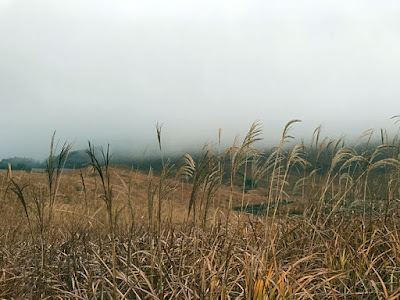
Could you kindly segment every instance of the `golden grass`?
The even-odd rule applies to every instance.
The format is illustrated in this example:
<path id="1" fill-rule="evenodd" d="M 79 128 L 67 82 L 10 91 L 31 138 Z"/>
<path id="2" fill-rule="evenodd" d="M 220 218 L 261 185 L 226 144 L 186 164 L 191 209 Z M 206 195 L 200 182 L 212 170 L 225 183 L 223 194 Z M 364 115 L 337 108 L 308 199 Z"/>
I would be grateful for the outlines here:
<path id="1" fill-rule="evenodd" d="M 253 144 L 258 139 L 259 125 L 255 122 L 241 145 L 237 142 L 225 152 L 216 153 L 211 146 L 206 146 L 198 159 L 185 155 L 180 166 L 171 166 L 169 161 L 163 159 L 164 170 L 161 175 L 113 168 L 107 163 L 105 168 L 92 151 L 92 167 L 61 174 L 57 178 L 57 189 L 49 188 L 49 174 L 34 174 L 18 171 L 0 174 L 0 299 L 282 299 L 397 299 L 400 294 L 400 183 L 399 146 L 395 143 L 360 152 L 334 141 L 322 138 L 320 129 L 316 130 L 311 146 L 298 145 L 288 150 L 283 146 L 290 138 L 288 133 L 294 121 L 287 124 L 280 144 L 265 159 Z M 269 203 L 267 216 L 254 216 L 243 211 L 232 211 L 233 206 Z M 259 187 L 246 193 L 244 189 L 247 177 Z M 318 171 L 324 154 L 330 165 L 325 172 Z M 161 126 L 157 126 L 157 132 L 161 150 Z M 277 205 L 287 200 L 294 201 L 285 206 Z"/>

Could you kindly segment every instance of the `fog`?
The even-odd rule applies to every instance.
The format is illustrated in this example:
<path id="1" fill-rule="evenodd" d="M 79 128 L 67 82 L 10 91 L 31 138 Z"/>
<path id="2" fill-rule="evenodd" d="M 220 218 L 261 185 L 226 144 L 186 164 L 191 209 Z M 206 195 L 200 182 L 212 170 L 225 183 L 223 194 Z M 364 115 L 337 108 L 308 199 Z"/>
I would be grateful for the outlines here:
<path id="1" fill-rule="evenodd" d="M 392 116 L 400 113 L 399 97 L 400 91 L 400 1 L 320 1 L 316 0 L 240 1 L 183 0 L 153 1 L 46 0 L 40 1 L 0 0 L 0 158 L 15 156 L 42 158 L 47 154 L 52 132 L 56 129 L 58 140 L 74 142 L 74 149 L 85 148 L 88 139 L 99 145 L 112 144 L 116 150 L 141 154 L 147 146 L 154 150 L 156 142 L 155 122 L 163 122 L 163 147 L 170 153 L 199 148 L 204 142 L 215 142 L 221 126 L 223 143 L 230 143 L 236 133 L 243 135 L 254 120 L 258 119 L 263 124 L 265 145 L 276 142 L 285 124 L 292 119 L 301 119 L 292 134 L 298 137 L 309 137 L 318 124 L 324 124 L 326 134 L 339 137 L 343 133 L 352 138 L 369 128 L 395 128 Z"/>

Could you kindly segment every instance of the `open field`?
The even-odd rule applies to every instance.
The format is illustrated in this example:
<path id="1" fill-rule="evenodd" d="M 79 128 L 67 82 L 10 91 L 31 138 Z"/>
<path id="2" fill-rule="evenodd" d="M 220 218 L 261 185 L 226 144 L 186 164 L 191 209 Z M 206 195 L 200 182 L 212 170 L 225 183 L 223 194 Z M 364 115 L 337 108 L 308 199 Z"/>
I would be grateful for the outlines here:
<path id="1" fill-rule="evenodd" d="M 52 149 L 46 174 L 10 170 L 0 174 L 0 299 L 386 299 L 400 298 L 400 153 L 398 136 L 392 139 L 382 137 L 382 145 L 370 146 L 372 132 L 366 131 L 360 138 L 365 142 L 358 147 L 346 147 L 342 139 L 332 140 L 323 137 L 320 128 L 315 131 L 310 144 L 285 147 L 291 139 L 289 132 L 296 119 L 285 127 L 280 144 L 266 155 L 255 147 L 261 132 L 258 124 L 254 123 L 243 141 L 235 140 L 232 146 L 222 151 L 216 146 L 207 145 L 197 157 L 183 156 L 179 165 L 172 166 L 162 153 L 161 127 L 157 127 L 163 171 L 159 174 L 113 167 L 108 149 L 98 156 L 90 143 L 87 153 L 92 164 L 87 168 L 62 173 L 62 167 L 68 157 L 68 144 L 58 152 Z"/>

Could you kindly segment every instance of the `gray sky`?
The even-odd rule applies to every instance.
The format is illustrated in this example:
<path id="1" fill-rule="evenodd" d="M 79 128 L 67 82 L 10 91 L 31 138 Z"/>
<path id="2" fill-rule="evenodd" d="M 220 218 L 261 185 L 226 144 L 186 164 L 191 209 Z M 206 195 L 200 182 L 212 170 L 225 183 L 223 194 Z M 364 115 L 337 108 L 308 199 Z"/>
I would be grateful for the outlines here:
<path id="1" fill-rule="evenodd" d="M 61 140 L 75 141 L 75 149 L 84 148 L 88 139 L 103 145 L 108 142 L 122 149 L 142 152 L 148 143 L 154 146 L 156 139 L 154 125 L 156 121 L 164 122 L 165 148 L 172 150 L 199 145 L 206 141 L 215 141 L 219 125 L 226 143 L 231 141 L 235 133 L 243 134 L 255 119 L 262 121 L 267 141 L 276 141 L 285 123 L 294 118 L 303 119 L 292 134 L 299 136 L 310 136 L 316 125 L 324 124 L 328 135 L 357 135 L 368 128 L 393 127 L 390 117 L 400 113 L 400 1 L 309 0 L 244 1 L 186 0 L 145 1 L 57 0 L 0 0 L 0 158 L 13 156 L 44 157 L 47 153 L 51 133 L 56 129 Z"/>

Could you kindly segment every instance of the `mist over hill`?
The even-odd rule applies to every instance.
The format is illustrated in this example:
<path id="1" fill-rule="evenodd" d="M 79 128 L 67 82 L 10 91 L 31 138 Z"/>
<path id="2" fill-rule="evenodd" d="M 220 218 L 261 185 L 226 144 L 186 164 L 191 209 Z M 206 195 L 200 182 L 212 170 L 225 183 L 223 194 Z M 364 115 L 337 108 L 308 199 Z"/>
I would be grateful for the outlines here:
<path id="1" fill-rule="evenodd" d="M 156 151 L 149 153 L 144 152 L 141 156 L 137 152 L 123 151 L 118 148 L 111 152 L 112 156 L 111 160 L 113 167 L 126 168 L 133 168 L 138 170 L 147 171 L 151 168 L 156 172 L 161 171 L 163 167 L 160 153 Z M 371 153 L 381 145 L 395 145 L 399 142 L 397 134 L 392 140 L 385 140 L 385 136 L 368 141 L 358 140 L 347 141 L 344 139 L 340 142 L 340 146 L 350 145 L 357 153 L 366 155 Z M 43 160 L 39 160 L 27 157 L 14 157 L 10 158 L 5 158 L 0 161 L 0 169 L 7 169 L 10 163 L 12 170 L 22 170 L 29 171 L 33 168 L 45 169 L 47 166 L 48 158 Z M 90 166 L 90 158 L 84 149 L 70 151 L 64 166 L 65 169 L 78 169 Z M 322 146 L 319 156 L 318 165 L 314 166 L 319 170 L 323 172 L 329 169 L 332 155 L 332 150 Z M 195 159 L 201 155 L 201 147 L 200 149 L 189 151 L 171 152 L 164 154 L 164 159 L 169 160 L 171 164 L 179 165 L 180 159 L 183 154 L 188 153 Z M 259 144 L 261 151 L 261 159 L 264 160 L 269 156 L 275 147 L 262 147 L 262 143 Z M 102 163 L 102 152 L 104 148 L 99 146 L 95 148 L 95 154 Z M 228 147 L 219 147 L 215 144 L 214 151 L 222 155 L 224 151 Z M 321 137 L 322 142 L 329 147 L 329 143 L 338 142 L 335 140 Z M 289 152 L 298 141 L 295 140 L 285 146 L 286 151 Z M 389 147 L 387 151 L 383 155 L 389 157 L 394 156 Z M 313 148 L 309 140 L 303 144 L 305 148 Z M 57 154 L 54 158 L 56 166 L 59 157 Z M 226 157 L 227 162 L 230 157 Z"/>
<path id="2" fill-rule="evenodd" d="M 2 159 L 0 162 L 0 169 L 7 169 L 9 164 L 12 166 L 12 169 L 19 170 L 30 170 L 33 168 L 43 168 L 45 167 L 45 163 L 41 161 L 30 158 L 20 157 L 12 157 L 14 158 L 10 158 Z"/>

